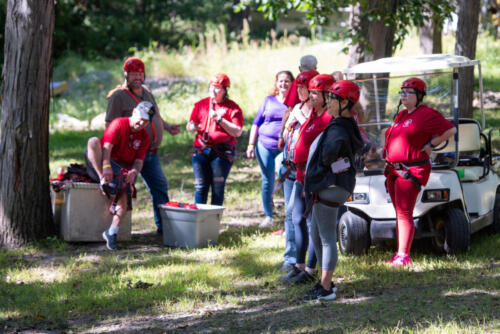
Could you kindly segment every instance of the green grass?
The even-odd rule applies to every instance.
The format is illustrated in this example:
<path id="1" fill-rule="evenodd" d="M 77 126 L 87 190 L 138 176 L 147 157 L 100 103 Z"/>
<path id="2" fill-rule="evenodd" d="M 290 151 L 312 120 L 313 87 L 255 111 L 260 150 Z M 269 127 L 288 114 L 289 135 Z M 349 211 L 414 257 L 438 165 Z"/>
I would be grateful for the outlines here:
<path id="1" fill-rule="evenodd" d="M 218 246 L 204 249 L 190 250 L 162 248 L 155 239 L 147 252 L 135 241 L 124 243 L 124 250 L 112 253 L 99 248 L 83 245 L 68 245 L 54 240 L 28 247 L 22 251 L 1 251 L 0 317 L 12 324 L 30 324 L 36 327 L 63 328 L 82 330 L 93 324 L 97 328 L 105 328 L 106 321 L 152 317 L 173 331 L 181 330 L 189 323 L 189 332 L 205 331 L 294 332 L 316 332 L 321 331 L 411 333 L 457 332 L 468 333 L 500 330 L 499 316 L 500 300 L 500 260 L 497 251 L 500 246 L 500 238 L 482 233 L 473 237 L 471 249 L 466 255 L 441 257 L 419 250 L 414 253 L 414 266 L 409 269 L 395 269 L 389 267 L 382 261 L 390 255 L 390 250 L 372 249 L 369 255 L 359 257 L 341 256 L 334 278 L 339 290 L 337 301 L 324 304 L 304 304 L 299 300 L 306 287 L 285 287 L 277 282 L 273 267 L 281 257 L 283 240 L 252 228 L 234 229 L 230 228 L 221 234 Z M 142 319 L 142 329 L 149 332 L 154 324 Z M 164 315 L 183 316 L 184 320 L 161 320 Z M 151 284 L 146 288 L 141 288 L 141 282 Z"/>
<path id="2" fill-rule="evenodd" d="M 302 50 L 286 41 L 273 44 L 228 45 L 227 49 L 216 49 L 213 43 L 206 43 L 205 48 L 178 52 L 156 49 L 139 52 L 149 69 L 148 76 L 195 76 L 199 81 L 180 82 L 169 91 L 157 97 L 163 117 L 170 121 L 185 124 L 194 102 L 206 95 L 206 81 L 215 72 L 226 71 L 232 79 L 231 97 L 243 107 L 246 122 L 244 135 L 238 142 L 238 155 L 229 177 L 221 232 L 217 246 L 195 250 L 166 248 L 155 235 L 149 195 L 142 182 L 138 181 L 138 197 L 133 206 L 133 241 L 122 243 L 123 249 L 117 252 L 107 252 L 102 244 L 67 243 L 53 237 L 16 250 L 0 250 L 0 333 L 26 330 L 76 332 L 122 332 L 145 333 L 183 332 L 372 333 L 459 333 L 500 332 L 500 236 L 481 232 L 473 236 L 469 253 L 458 256 L 437 256 L 418 243 L 413 254 L 414 266 L 408 269 L 394 269 L 384 263 L 393 248 L 372 248 L 367 256 L 340 256 L 334 279 L 339 289 L 337 300 L 324 304 L 305 304 L 300 301 L 307 286 L 289 287 L 279 284 L 274 266 L 282 259 L 284 240 L 254 226 L 263 219 L 260 195 L 260 176 L 257 163 L 243 158 L 250 124 L 259 105 L 271 85 L 275 72 L 282 69 L 296 69 L 300 56 L 309 53 L 318 55 L 320 72 L 327 73 L 344 68 L 346 58 L 339 45 L 310 43 Z M 70 80 L 70 90 L 54 100 L 55 110 L 88 120 L 106 109 L 105 93 L 121 81 L 121 60 L 104 60 L 93 63 L 73 55 L 59 61 L 54 72 L 54 80 Z M 168 179 L 170 198 L 180 201 L 192 201 L 194 192 L 189 153 L 193 137 L 184 132 L 176 137 L 166 135 L 160 153 L 164 171 Z M 92 131 L 54 131 L 50 137 L 50 166 L 53 176 L 58 168 L 75 161 L 82 162 L 87 138 L 101 135 L 102 130 Z M 484 87 L 500 91 L 498 50 L 500 43 L 482 35 L 478 44 L 478 58 L 483 59 Z M 499 110 L 489 110 L 487 128 L 500 126 Z M 278 223 L 283 221 L 283 198 L 278 193 L 275 203 Z M 398 54 L 403 55 L 415 50 L 416 39 L 412 37 Z M 445 38 L 445 50 L 450 50 L 452 40 Z M 54 109 L 50 122 L 54 125 Z"/>

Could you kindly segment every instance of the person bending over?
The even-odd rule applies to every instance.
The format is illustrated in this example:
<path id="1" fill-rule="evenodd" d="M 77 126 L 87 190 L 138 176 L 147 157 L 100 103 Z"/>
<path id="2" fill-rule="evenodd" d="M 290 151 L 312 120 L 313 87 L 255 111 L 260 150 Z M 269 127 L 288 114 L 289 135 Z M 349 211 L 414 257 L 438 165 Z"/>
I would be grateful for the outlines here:
<path id="1" fill-rule="evenodd" d="M 124 181 L 127 185 L 134 184 L 137 176 L 141 171 L 146 153 L 150 143 L 150 138 L 145 129 L 155 114 L 155 110 L 152 103 L 145 101 L 138 104 L 134 109 L 130 117 L 122 117 L 114 119 L 105 130 L 102 138 L 92 137 L 88 141 L 85 157 L 88 173 L 93 180 L 111 188 L 112 186 L 116 187 Z M 106 241 L 107 248 L 111 250 L 117 250 L 117 235 L 120 223 L 128 209 L 127 192 L 115 189 L 119 197 L 115 207 L 111 226 L 103 232 L 103 237 Z"/>

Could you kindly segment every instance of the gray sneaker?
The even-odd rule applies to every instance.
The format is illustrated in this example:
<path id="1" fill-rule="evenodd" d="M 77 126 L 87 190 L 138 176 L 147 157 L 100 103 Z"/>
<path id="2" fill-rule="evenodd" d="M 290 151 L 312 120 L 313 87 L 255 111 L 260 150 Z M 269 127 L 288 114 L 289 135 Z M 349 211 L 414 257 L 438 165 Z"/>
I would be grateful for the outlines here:
<path id="1" fill-rule="evenodd" d="M 104 239 L 106 242 L 106 247 L 110 250 L 116 250 L 118 249 L 117 240 L 117 234 L 112 234 L 114 235 L 109 234 L 109 229 L 106 229 L 103 233 L 102 235 Z"/>

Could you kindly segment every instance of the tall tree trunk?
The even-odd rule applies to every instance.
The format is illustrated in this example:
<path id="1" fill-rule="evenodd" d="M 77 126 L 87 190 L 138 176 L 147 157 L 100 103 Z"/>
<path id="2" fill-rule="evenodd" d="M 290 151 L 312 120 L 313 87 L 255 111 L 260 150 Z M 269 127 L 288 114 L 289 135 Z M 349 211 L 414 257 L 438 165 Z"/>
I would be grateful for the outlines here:
<path id="1" fill-rule="evenodd" d="M 33 240 L 42 238 L 55 232 L 51 208 L 48 181 L 49 176 L 48 145 L 49 85 L 51 69 L 52 46 L 55 15 L 54 0 L 8 0 L 6 18 L 2 97 L 2 114 L 0 140 L 0 247 L 16 247 Z"/>
<path id="2" fill-rule="evenodd" d="M 368 12 L 381 7 L 384 2 L 388 2 L 387 6 L 393 12 L 397 10 L 398 0 L 369 0 L 366 8 L 362 8 L 359 1 L 352 8 L 350 16 L 350 25 L 363 38 L 361 42 L 354 44 L 349 47 L 348 58 L 348 67 L 364 62 L 392 56 L 394 41 L 395 28 L 387 25 L 385 20 L 368 20 L 366 16 L 360 14 Z M 367 81 L 361 88 L 361 94 L 360 103 L 364 110 L 369 110 L 368 106 L 372 106 L 374 102 L 368 98 L 367 92 L 374 89 Z M 387 94 L 388 85 L 388 81 L 379 81 L 378 88 L 381 97 Z M 379 100 L 380 110 L 380 118 L 385 119 L 385 103 Z M 367 117 L 373 118 L 373 114 Z M 381 74 L 377 76 L 383 76 L 386 74 Z"/>
<path id="3" fill-rule="evenodd" d="M 424 21 L 424 26 L 419 28 L 420 50 L 422 54 L 442 53 L 442 21 L 434 15 L 433 17 L 431 13 L 427 15 L 428 19 Z"/>
<path id="4" fill-rule="evenodd" d="M 471 59 L 475 58 L 479 19 L 480 7 L 480 0 L 458 0 L 458 18 L 455 50 L 455 54 L 465 56 Z M 459 113 L 460 117 L 465 117 L 472 118 L 473 112 L 472 106 L 473 98 L 474 70 L 471 66 L 471 68 L 463 68 L 459 70 L 459 93 L 458 91 Z"/>
<path id="5" fill-rule="evenodd" d="M 383 3 L 387 2 L 391 11 L 397 11 L 397 0 L 369 0 L 366 8 L 362 8 L 359 1 L 352 8 L 350 16 L 350 25 L 359 35 L 363 37 L 364 42 L 354 44 L 349 47 L 348 58 L 348 62 L 347 66 L 350 67 L 358 63 L 375 60 L 380 58 L 392 56 L 392 52 L 394 41 L 395 28 L 387 25 L 385 20 L 368 20 L 366 16 L 361 15 L 362 12 L 366 13 L 381 7 Z"/>

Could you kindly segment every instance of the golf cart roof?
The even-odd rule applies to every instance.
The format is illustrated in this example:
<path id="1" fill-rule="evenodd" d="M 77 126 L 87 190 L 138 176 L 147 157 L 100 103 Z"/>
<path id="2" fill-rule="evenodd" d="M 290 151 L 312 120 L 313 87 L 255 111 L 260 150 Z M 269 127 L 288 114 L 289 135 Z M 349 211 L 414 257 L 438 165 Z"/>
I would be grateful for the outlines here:
<path id="1" fill-rule="evenodd" d="M 410 56 L 400 57 L 393 57 L 383 58 L 373 61 L 361 63 L 345 69 L 342 71 L 347 74 L 390 73 L 402 73 L 449 69 L 459 67 L 473 66 L 479 64 L 479 60 L 471 60 L 467 57 L 461 56 L 442 54 L 433 54 L 429 55 Z"/>

